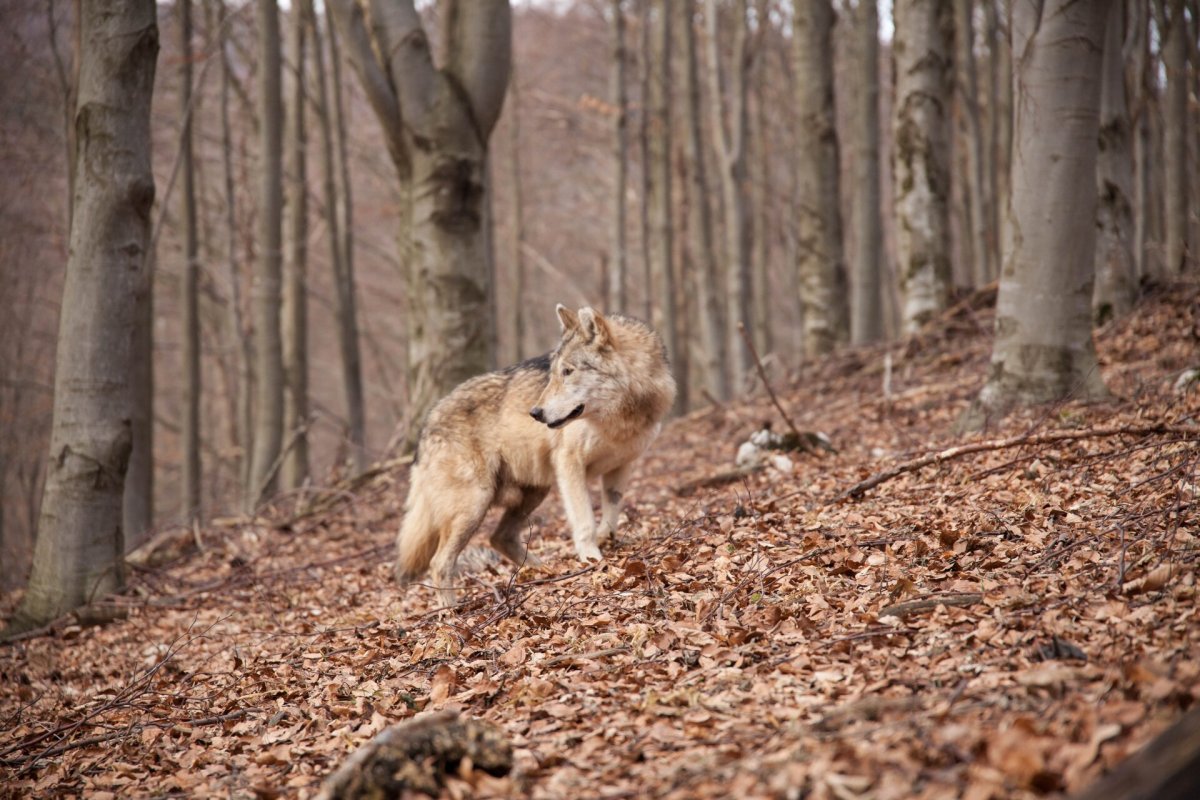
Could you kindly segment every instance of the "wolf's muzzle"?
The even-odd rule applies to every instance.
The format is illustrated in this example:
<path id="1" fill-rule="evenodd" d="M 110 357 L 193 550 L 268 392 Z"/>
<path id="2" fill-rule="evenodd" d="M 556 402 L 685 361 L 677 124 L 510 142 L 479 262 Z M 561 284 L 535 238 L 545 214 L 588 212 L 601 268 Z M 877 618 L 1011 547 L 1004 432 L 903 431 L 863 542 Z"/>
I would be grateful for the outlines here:
<path id="1" fill-rule="evenodd" d="M 567 415 L 557 420 L 549 421 L 545 419 L 544 409 L 540 407 L 534 407 L 530 412 L 531 417 L 537 421 L 545 424 L 552 429 L 556 429 L 564 425 L 568 422 L 581 416 L 584 410 L 584 405 L 580 404 Z"/>

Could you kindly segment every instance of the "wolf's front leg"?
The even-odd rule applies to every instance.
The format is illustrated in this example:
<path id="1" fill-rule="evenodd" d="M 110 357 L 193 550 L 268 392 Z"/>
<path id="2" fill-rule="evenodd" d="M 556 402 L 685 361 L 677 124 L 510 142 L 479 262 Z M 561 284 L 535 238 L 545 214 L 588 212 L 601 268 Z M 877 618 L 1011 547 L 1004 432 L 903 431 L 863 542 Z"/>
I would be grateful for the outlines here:
<path id="1" fill-rule="evenodd" d="M 595 520 L 587 488 L 585 466 L 580 462 L 564 458 L 557 461 L 555 466 L 556 478 L 578 557 L 583 561 L 594 560 L 601 560 L 602 556 L 597 545 Z"/>
<path id="2" fill-rule="evenodd" d="M 601 515 L 601 521 L 597 534 L 597 540 L 601 545 L 608 540 L 616 531 L 621 510 L 621 501 L 626 488 L 631 470 L 631 464 L 626 464 L 607 473 L 602 476 Z"/>

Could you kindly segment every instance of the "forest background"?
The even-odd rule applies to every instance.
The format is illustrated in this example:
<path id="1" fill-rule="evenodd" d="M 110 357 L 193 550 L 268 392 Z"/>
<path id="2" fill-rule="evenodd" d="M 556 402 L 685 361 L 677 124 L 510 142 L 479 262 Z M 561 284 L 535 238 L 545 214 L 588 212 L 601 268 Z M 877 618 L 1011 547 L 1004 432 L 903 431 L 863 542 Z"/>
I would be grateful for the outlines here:
<path id="1" fill-rule="evenodd" d="M 907 307 L 897 241 L 901 206 L 893 184 L 906 150 L 898 148 L 893 49 L 901 16 L 927 4 L 745 2 L 581 1 L 514 5 L 511 77 L 487 158 L 490 362 L 498 366 L 545 351 L 557 337 L 554 303 L 621 308 L 669 327 L 686 410 L 744 390 L 750 370 L 729 308 L 742 302 L 757 349 L 777 371 L 848 343 L 901 336 L 918 317 Z M 256 5 L 202 1 L 158 7 L 160 48 L 152 117 L 156 202 L 153 212 L 153 442 L 147 512 L 125 537 L 130 549 L 153 531 L 238 512 L 246 502 L 253 421 L 247 411 L 253 365 L 253 266 L 261 254 L 261 29 Z M 383 133 L 359 79 L 334 46 L 325 8 L 307 18 L 301 105 L 285 96 L 277 122 L 308 157 L 303 175 L 289 148 L 287 215 L 299 207 L 293 181 L 302 181 L 306 220 L 285 227 L 284 262 L 306 259 L 308 409 L 284 437 L 286 453 L 307 452 L 304 466 L 276 464 L 284 491 L 299 491 L 400 450 L 424 412 L 411 396 L 405 265 L 397 247 L 402 199 Z M 0 193 L 0 582 L 6 591 L 22 584 L 28 572 L 44 482 L 69 213 L 68 134 L 77 60 L 76 5 L 65 0 L 29 1 L 0 9 L 0 106 L 0 156 L 6 178 Z M 1197 180 L 1198 69 L 1195 3 L 1116 2 L 1120 37 L 1104 63 L 1117 69 L 1123 109 L 1106 134 L 1130 181 L 1100 186 L 1100 215 L 1116 207 L 1127 254 L 1125 299 L 1096 310 L 1104 318 L 1133 302 L 1139 284 L 1171 278 L 1187 265 L 1187 242 L 1200 241 L 1200 219 L 1187 195 Z M 964 0 L 938 5 L 945 105 L 942 156 L 952 298 L 991 284 L 999 268 L 1013 115 L 1007 2 Z M 813 120 L 805 116 L 803 49 L 796 46 L 796 10 L 828 7 L 836 147 L 819 155 L 835 165 L 839 224 L 841 290 L 824 303 L 806 280 L 802 156 L 812 153 Z M 285 95 L 296 72 L 295 30 L 306 4 L 294 4 L 280 20 Z M 350 379 L 338 315 L 352 315 L 362 375 Z M 831 334 L 818 328 L 813 308 L 841 304 L 850 316 Z M 187 174 L 195 193 L 195 255 L 189 259 L 188 214 L 181 204 Z M 421 10 L 437 51 L 444 10 L 427 3 Z M 198 352 L 200 392 L 188 392 L 188 348 Z M 1171 226 L 1180 191 L 1185 213 L 1183 234 Z M 191 36 L 182 44 L 182 5 L 191 7 Z M 186 120 L 190 120 L 194 157 L 182 157 Z M 189 276 L 194 276 L 195 317 L 188 316 Z M 282 118 L 300 106 L 304 125 Z M 323 164 L 325 147 L 333 149 L 333 173 Z M 343 295 L 351 263 L 352 302 Z"/>

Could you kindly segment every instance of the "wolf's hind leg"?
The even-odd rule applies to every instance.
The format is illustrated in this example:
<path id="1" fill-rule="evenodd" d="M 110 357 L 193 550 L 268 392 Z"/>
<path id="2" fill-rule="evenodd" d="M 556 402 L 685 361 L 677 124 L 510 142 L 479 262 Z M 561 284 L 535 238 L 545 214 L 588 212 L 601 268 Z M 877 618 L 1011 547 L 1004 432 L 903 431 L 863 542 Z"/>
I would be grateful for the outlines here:
<path id="1" fill-rule="evenodd" d="M 607 473 L 602 476 L 601 509 L 601 520 L 597 533 L 597 540 L 601 545 L 608 540 L 616 531 L 621 510 L 621 501 L 628 483 L 629 476 L 631 471 L 631 464 L 625 464 Z"/>
<path id="2" fill-rule="evenodd" d="M 522 534 L 523 524 L 529 516 L 540 504 L 549 492 L 546 488 L 525 488 L 520 503 L 512 507 L 506 509 L 490 538 L 491 546 L 504 557 L 518 567 L 525 566 L 538 566 L 541 562 L 539 558 L 528 551 Z"/>
<path id="3" fill-rule="evenodd" d="M 451 501 L 455 506 L 442 530 L 437 550 L 430 563 L 430 580 L 444 606 L 454 606 L 456 598 L 457 558 L 482 522 L 491 503 L 491 490 L 485 491 L 461 492 Z"/>

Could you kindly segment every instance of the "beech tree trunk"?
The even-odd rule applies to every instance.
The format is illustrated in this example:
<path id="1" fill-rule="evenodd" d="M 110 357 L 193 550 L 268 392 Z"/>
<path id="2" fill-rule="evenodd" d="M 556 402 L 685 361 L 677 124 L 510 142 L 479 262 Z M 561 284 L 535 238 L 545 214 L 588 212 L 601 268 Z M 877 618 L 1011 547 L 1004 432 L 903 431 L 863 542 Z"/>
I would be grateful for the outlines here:
<path id="1" fill-rule="evenodd" d="M 280 481 L 282 489 L 293 489 L 302 485 L 309 475 L 309 460 L 307 431 L 309 412 L 308 388 L 307 325 L 307 177 L 305 114 L 305 82 L 307 10 L 303 1 L 291 9 L 289 44 L 291 59 L 288 71 L 288 90 L 286 148 L 288 197 L 287 263 L 283 277 L 281 319 L 282 353 L 285 384 L 283 415 L 283 430 L 287 441 L 280 470 Z"/>
<path id="2" fill-rule="evenodd" d="M 731 61 L 727 81 L 721 57 L 719 7 L 717 0 L 708 0 L 706 8 L 709 90 L 724 215 L 724 270 L 727 317 L 726 338 L 726 354 L 733 391 L 740 391 L 749 373 L 750 357 L 738 325 L 743 323 L 749 331 L 753 329 L 750 277 L 750 235 L 746 165 L 747 95 L 747 0 L 736 0 L 733 4 L 734 25 Z"/>
<path id="3" fill-rule="evenodd" d="M 795 0 L 793 11 L 793 51 L 798 117 L 795 160 L 798 198 L 796 210 L 796 265 L 802 315 L 804 352 L 809 358 L 831 352 L 849 339 L 849 310 L 840 207 L 839 147 L 834 102 L 833 51 L 833 9 L 830 0 Z"/>
<path id="4" fill-rule="evenodd" d="M 611 242 L 606 291 L 606 312 L 625 312 L 627 302 L 626 290 L 628 265 L 626 228 L 627 224 L 628 146 L 628 100 L 626 70 L 626 23 L 622 0 L 611 0 L 610 8 L 613 48 L 611 83 L 611 98 L 613 106 L 613 147 L 615 172 Z M 522 306 L 519 296 L 515 302 L 519 310 Z"/>
<path id="5" fill-rule="evenodd" d="M 1187 155 L 1189 130 L 1187 100 L 1188 91 L 1187 50 L 1187 29 L 1184 12 L 1185 0 L 1165 0 L 1165 30 L 1162 53 L 1167 78 L 1164 123 L 1165 214 L 1165 244 L 1166 274 L 1171 277 L 1181 273 L 1187 268 L 1188 254 L 1188 217 L 1189 197 Z"/>
<path id="6" fill-rule="evenodd" d="M 974 0 L 955 0 L 954 9 L 956 79 L 957 89 L 964 115 L 964 132 L 967 172 L 964 178 L 969 198 L 969 230 L 974 258 L 970 272 L 975 286 L 983 286 L 995 276 L 995 268 L 991 261 L 992 246 L 991 241 L 992 232 L 989 224 L 991 199 L 988 195 L 985 169 L 986 165 L 974 43 Z"/>
<path id="7" fill-rule="evenodd" d="M 950 63 L 946 8 L 936 0 L 897 0 L 895 7 L 895 34 L 893 42 L 896 92 L 893 115 L 893 187 L 896 212 L 898 273 L 903 296 L 902 331 L 909 335 L 947 306 L 951 282 L 950 236 L 948 203 L 951 186 L 949 156 Z"/>
<path id="8" fill-rule="evenodd" d="M 1012 11 L 1015 110 L 1012 202 L 997 304 L 996 334 L 989 377 L 979 396 L 977 411 L 1002 413 L 1015 404 L 1037 404 L 1069 397 L 1089 399 L 1107 396 L 1092 340 L 1091 306 L 1096 235 L 1096 172 L 1102 55 L 1109 0 L 1089 2 L 1017 0 Z"/>
<path id="9" fill-rule="evenodd" d="M 878 13 L 876 0 L 859 0 L 856 19 L 860 62 L 857 67 L 860 88 L 858 113 L 856 121 L 859 156 L 856 162 L 854 233 L 856 246 L 852 285 L 851 326 L 851 341 L 857 345 L 879 340 L 884 334 L 882 300 L 883 288 L 880 160 L 878 34 Z"/>
<path id="10" fill-rule="evenodd" d="M 200 353 L 200 328 L 198 294 L 199 256 L 193 150 L 192 78 L 192 0 L 179 0 L 181 51 L 181 105 L 183 120 L 181 139 L 182 214 L 184 222 L 184 258 L 182 287 L 183 361 L 183 413 L 181 422 L 182 456 L 182 511 L 185 520 L 192 520 L 199 516 L 201 499 L 200 406 L 201 390 Z"/>
<path id="11" fill-rule="evenodd" d="M 346 399 L 348 434 L 351 450 L 352 467 L 359 473 L 367 467 L 365 402 L 363 385 L 361 352 L 358 325 L 354 248 L 353 197 L 347 143 L 347 112 L 343 103 L 340 48 L 331 8 L 327 2 L 326 15 L 330 49 L 330 70 L 333 123 L 336 145 L 335 151 L 338 179 L 337 208 L 338 254 L 333 260 L 335 287 L 335 307 L 343 388 Z"/>
<path id="12" fill-rule="evenodd" d="M 526 310 L 524 302 L 527 282 L 527 263 L 525 257 L 527 242 L 527 229 L 525 224 L 523 183 L 521 161 L 521 101 L 518 76 L 514 66 L 510 81 L 509 89 L 512 114 L 510 121 L 509 164 L 512 198 L 511 214 L 513 223 L 513 265 L 514 271 L 512 312 L 513 324 L 514 356 L 511 363 L 517 363 L 526 357 Z"/>
<path id="13" fill-rule="evenodd" d="M 660 0 L 654 4 L 654 18 L 658 24 L 653 32 L 651 69 L 656 73 L 651 75 L 648 111 L 650 116 L 649 151 L 651 177 L 649 205 L 652 323 L 664 339 L 671 359 L 677 362 L 684 357 L 680 346 L 673 265 L 675 244 L 672 221 L 672 173 L 671 164 L 672 142 L 671 98 L 673 90 L 671 76 L 671 0 Z M 686 384 L 681 381 L 681 390 L 677 396 L 676 410 L 686 407 Z"/>
<path id="14" fill-rule="evenodd" d="M 404 194 L 399 243 L 407 271 L 410 420 L 422 423 L 431 405 L 464 380 L 487 370 L 492 360 L 492 343 L 488 333 L 488 265 L 484 224 L 487 142 L 503 106 L 511 64 L 511 10 L 507 0 L 443 1 L 442 6 L 444 64 L 435 66 L 428 38 L 412 0 L 378 0 L 372 3 L 369 26 L 361 6 L 351 0 L 331 0 L 330 5 L 354 65 L 384 133 Z M 420 426 L 409 427 L 408 440 L 414 443 Z"/>
<path id="15" fill-rule="evenodd" d="M 75 193 L 57 350 L 52 433 L 31 578 L 20 608 L 10 624 L 10 632 L 36 627 L 120 588 L 124 582 L 123 491 L 133 443 L 131 374 L 137 354 L 132 346 L 150 286 L 147 264 L 150 214 L 155 191 L 150 162 L 150 106 L 158 45 L 156 9 L 152 0 L 97 0 L 82 4 L 80 77 L 73 123 L 78 134 Z"/>
<path id="16" fill-rule="evenodd" d="M 674 4 L 680 15 L 676 22 L 681 51 L 684 83 L 682 90 L 684 126 L 683 149 L 687 172 L 687 262 L 688 290 L 695 298 L 697 318 L 694 330 L 696 346 L 692 363 L 699 368 L 699 385 L 712 397 L 723 401 L 729 398 L 729 381 L 726 373 L 724 325 L 720 293 L 720 276 L 713 239 L 713 223 L 709 197 L 706 144 L 701 116 L 701 97 L 694 17 L 695 5 L 691 0 Z"/>
<path id="17" fill-rule="evenodd" d="M 282 444 L 283 382 L 280 299 L 282 264 L 282 115 L 280 33 L 277 0 L 257 0 L 260 47 L 259 82 L 261 159 L 258 258 L 252 286 L 255 352 L 254 435 L 249 484 L 246 488 L 245 509 L 252 512 L 262 497 L 273 492 Z"/>
<path id="18" fill-rule="evenodd" d="M 1122 316 L 1132 308 L 1136 293 L 1132 247 L 1133 227 L 1133 170 L 1129 118 L 1126 100 L 1123 49 L 1125 25 L 1125 3 L 1115 0 L 1111 4 L 1105 30 L 1101 95 L 1101 109 L 1096 180 L 1098 193 L 1095 283 L 1092 305 L 1095 321 L 1100 324 L 1115 316 Z"/>

